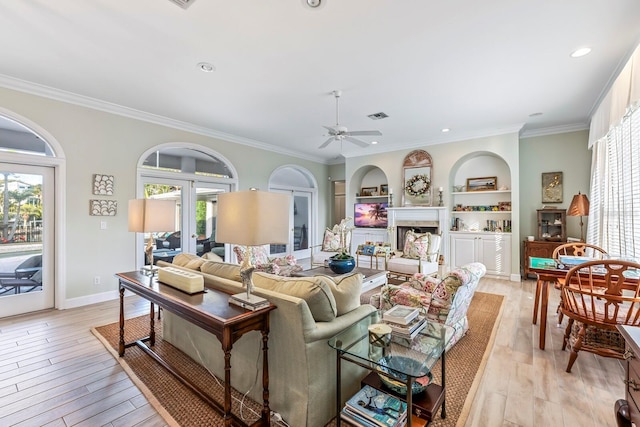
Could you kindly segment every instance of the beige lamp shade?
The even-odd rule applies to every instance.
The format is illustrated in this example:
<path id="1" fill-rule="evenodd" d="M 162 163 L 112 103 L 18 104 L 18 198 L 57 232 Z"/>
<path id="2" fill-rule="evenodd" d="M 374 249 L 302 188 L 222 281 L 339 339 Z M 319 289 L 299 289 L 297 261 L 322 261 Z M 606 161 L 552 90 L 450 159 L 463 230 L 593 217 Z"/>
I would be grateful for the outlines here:
<path id="1" fill-rule="evenodd" d="M 566 215 L 573 216 L 588 216 L 589 210 L 590 205 L 587 196 L 579 192 L 578 194 L 574 195 Z"/>
<path id="2" fill-rule="evenodd" d="M 217 199 L 218 212 L 216 223 L 216 232 L 215 241 L 223 243 L 229 243 L 247 246 L 257 246 L 267 244 L 287 244 L 289 239 L 289 220 L 290 198 L 288 194 L 250 190 L 218 194 Z"/>
<path id="3" fill-rule="evenodd" d="M 176 202 L 172 200 L 138 199 L 129 200 L 128 225 L 128 230 L 134 232 L 152 232 L 175 231 L 176 227 Z"/>

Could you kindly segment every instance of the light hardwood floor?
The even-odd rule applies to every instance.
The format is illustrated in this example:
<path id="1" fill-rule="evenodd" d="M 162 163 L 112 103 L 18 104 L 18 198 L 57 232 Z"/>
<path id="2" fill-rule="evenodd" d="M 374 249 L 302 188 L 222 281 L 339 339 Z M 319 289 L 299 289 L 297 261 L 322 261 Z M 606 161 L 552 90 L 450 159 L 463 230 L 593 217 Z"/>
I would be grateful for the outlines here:
<path id="1" fill-rule="evenodd" d="M 87 307 L 62 311 L 48 311 L 17 317 L 0 319 L 0 426 L 159 426 L 165 424 L 114 359 L 90 331 L 90 327 L 117 321 L 117 300 Z M 555 309 L 558 299 L 558 291 L 552 291 L 548 321 L 547 350 L 537 349 L 539 327 L 531 324 L 535 280 L 526 280 L 521 283 L 483 278 L 477 290 L 505 295 L 505 304 L 496 340 L 466 425 L 476 427 L 510 426 L 595 426 L 615 426 L 613 403 L 624 395 L 624 371 L 620 360 L 602 358 L 586 353 L 580 354 L 571 374 L 564 373 L 569 353 L 560 351 L 563 330 L 555 327 Z M 148 313 L 148 304 L 136 297 L 127 297 L 126 318 Z"/>

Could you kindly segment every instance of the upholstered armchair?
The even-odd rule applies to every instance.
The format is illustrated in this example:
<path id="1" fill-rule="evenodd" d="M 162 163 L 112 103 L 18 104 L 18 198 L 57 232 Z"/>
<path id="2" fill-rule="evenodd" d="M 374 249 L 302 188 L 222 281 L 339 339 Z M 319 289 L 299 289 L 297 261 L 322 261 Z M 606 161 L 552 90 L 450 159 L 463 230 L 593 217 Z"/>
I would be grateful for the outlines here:
<path id="1" fill-rule="evenodd" d="M 469 328 L 467 316 L 467 311 L 480 280 L 486 273 L 486 267 L 480 263 L 471 263 L 462 267 L 453 269 L 442 279 L 419 273 L 414 274 L 408 281 L 398 285 L 389 284 L 382 287 L 381 293 L 372 296 L 370 304 L 383 310 L 387 310 L 396 305 L 404 305 L 423 309 L 423 313 L 429 321 L 445 324 L 453 328 L 445 350 L 448 350 L 463 337 Z"/>
<path id="2" fill-rule="evenodd" d="M 390 276 L 396 276 L 407 279 L 417 273 L 421 273 L 427 275 L 431 275 L 438 272 L 438 263 L 442 237 L 441 235 L 428 233 L 420 234 L 410 230 L 406 232 L 403 251 L 395 251 L 386 261 L 386 270 L 389 271 Z"/>
<path id="3" fill-rule="evenodd" d="M 303 268 L 297 264 L 297 261 L 294 256 L 290 255 L 283 257 L 268 258 L 267 246 L 252 246 L 249 248 L 251 257 L 250 264 L 255 267 L 255 271 L 259 271 L 284 276 L 290 276 L 294 273 L 302 270 Z M 242 263 L 246 249 L 246 247 L 239 245 L 235 245 L 233 250 L 239 263 Z"/>

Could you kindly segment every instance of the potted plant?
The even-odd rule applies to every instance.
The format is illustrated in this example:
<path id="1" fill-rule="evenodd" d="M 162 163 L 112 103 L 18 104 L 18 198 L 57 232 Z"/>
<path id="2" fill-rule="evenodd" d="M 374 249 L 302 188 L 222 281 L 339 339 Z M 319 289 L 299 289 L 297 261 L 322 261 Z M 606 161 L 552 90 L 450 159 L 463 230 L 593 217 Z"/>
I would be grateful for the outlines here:
<path id="1" fill-rule="evenodd" d="M 339 235 L 340 241 L 340 247 L 337 253 L 329 258 L 329 267 L 335 274 L 344 274 L 353 270 L 356 264 L 353 256 L 349 252 L 349 244 L 347 237 L 353 228 L 347 224 L 353 218 L 347 217 L 338 224 L 333 227 L 333 233 Z"/>

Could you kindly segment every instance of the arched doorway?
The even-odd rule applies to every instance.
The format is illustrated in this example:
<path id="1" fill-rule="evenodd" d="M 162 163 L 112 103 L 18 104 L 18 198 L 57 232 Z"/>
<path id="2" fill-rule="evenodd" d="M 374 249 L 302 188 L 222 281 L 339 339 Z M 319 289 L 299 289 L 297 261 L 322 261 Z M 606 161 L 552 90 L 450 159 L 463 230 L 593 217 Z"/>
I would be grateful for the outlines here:
<path id="1" fill-rule="evenodd" d="M 291 254 L 298 259 L 310 258 L 312 242 L 310 236 L 316 235 L 317 223 L 317 182 L 312 174 L 306 169 L 296 165 L 285 165 L 274 170 L 269 179 L 269 191 L 289 193 L 291 197 L 290 215 L 289 219 L 290 229 L 289 243 L 285 245 L 271 245 L 271 254 L 278 256 Z"/>
<path id="2" fill-rule="evenodd" d="M 230 260 L 230 253 L 224 244 L 215 241 L 215 234 L 217 210 L 217 194 L 236 190 L 237 184 L 237 174 L 230 162 L 218 153 L 205 147 L 188 143 L 167 143 L 149 149 L 141 156 L 138 165 L 138 198 L 150 198 L 176 200 L 177 210 L 175 231 L 152 233 L 156 248 L 154 252 L 154 260 L 161 259 L 169 260 L 179 252 L 197 253 L 201 255 L 206 252 L 213 252 L 226 260 Z M 149 235 L 139 234 L 136 247 L 142 248 Z M 143 250 L 136 251 L 138 265 L 144 265 Z"/>
<path id="3" fill-rule="evenodd" d="M 56 242 L 56 236 L 63 236 L 63 216 L 60 212 L 55 216 L 56 206 L 63 206 L 64 164 L 61 147 L 48 133 L 27 119 L 8 111 L 0 110 L 0 149 L 3 153 L 0 168 L 0 311 L 4 317 L 61 306 L 63 291 L 62 268 L 57 268 L 53 260 L 57 258 L 59 265 L 63 264 L 64 256 L 53 257 L 56 248 L 62 254 L 63 243 L 60 237 Z"/>

